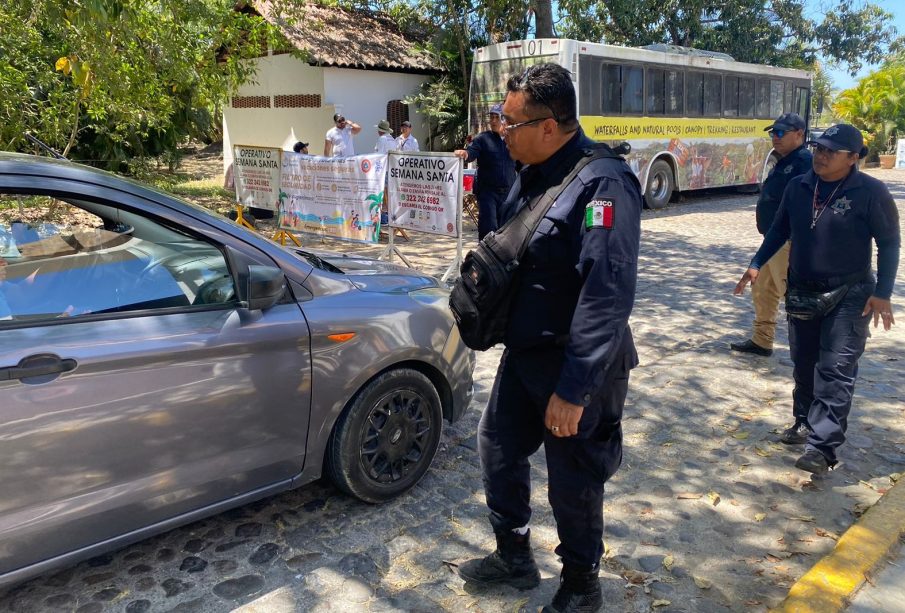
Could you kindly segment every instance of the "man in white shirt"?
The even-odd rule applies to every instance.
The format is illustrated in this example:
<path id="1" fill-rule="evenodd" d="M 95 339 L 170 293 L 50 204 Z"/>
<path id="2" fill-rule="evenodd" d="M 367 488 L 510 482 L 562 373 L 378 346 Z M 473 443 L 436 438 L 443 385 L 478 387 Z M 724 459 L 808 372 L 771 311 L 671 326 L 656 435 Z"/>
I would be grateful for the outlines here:
<path id="1" fill-rule="evenodd" d="M 393 137 L 391 128 L 389 122 L 385 120 L 380 120 L 376 126 L 378 133 L 378 138 L 374 150 L 377 154 L 386 154 L 388 151 L 396 149 L 396 141 Z"/>
<path id="2" fill-rule="evenodd" d="M 401 134 L 396 140 L 396 148 L 401 151 L 419 151 L 420 149 L 417 139 L 412 134 L 412 125 L 410 121 L 403 121 L 401 125 Z"/>
<path id="3" fill-rule="evenodd" d="M 335 126 L 327 131 L 325 139 L 324 156 L 329 157 L 347 157 L 355 155 L 352 136 L 358 134 L 361 130 L 361 126 L 351 121 L 347 121 L 345 117 L 340 114 L 335 114 L 333 118 Z"/>

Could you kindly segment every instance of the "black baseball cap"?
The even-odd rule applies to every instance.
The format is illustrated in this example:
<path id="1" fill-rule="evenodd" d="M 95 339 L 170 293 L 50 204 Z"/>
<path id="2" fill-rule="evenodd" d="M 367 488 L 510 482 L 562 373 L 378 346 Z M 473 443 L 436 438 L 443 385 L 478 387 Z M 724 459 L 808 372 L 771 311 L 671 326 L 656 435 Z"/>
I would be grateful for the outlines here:
<path id="1" fill-rule="evenodd" d="M 807 127 L 805 121 L 796 113 L 786 113 L 779 116 L 772 125 L 765 128 L 764 131 L 779 130 L 791 131 L 796 130 L 803 130 Z"/>
<path id="2" fill-rule="evenodd" d="M 852 125 L 843 123 L 832 126 L 825 130 L 819 138 L 809 141 L 809 144 L 818 145 L 825 147 L 834 151 L 845 151 L 859 154 L 859 158 L 863 158 L 867 155 L 868 150 L 863 143 L 863 137 L 860 131 Z"/>

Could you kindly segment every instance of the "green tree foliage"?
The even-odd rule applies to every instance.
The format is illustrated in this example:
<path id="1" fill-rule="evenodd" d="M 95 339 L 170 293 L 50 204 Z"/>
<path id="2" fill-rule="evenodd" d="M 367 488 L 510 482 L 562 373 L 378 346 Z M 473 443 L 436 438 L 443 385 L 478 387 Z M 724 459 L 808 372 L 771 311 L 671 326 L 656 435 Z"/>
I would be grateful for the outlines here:
<path id="1" fill-rule="evenodd" d="M 896 29 L 890 25 L 892 15 L 873 4 L 840 0 L 818 20 L 806 17 L 804 0 L 732 0 L 721 2 L 710 0 L 560 0 L 559 5 L 562 16 L 560 34 L 565 37 L 635 46 L 656 43 L 666 43 L 725 52 L 741 61 L 795 67 L 806 67 L 820 56 L 846 65 L 853 75 L 865 63 L 879 63 L 896 39 Z"/>
<path id="2" fill-rule="evenodd" d="M 261 19 L 235 11 L 232 0 L 34 0 L 23 3 L 3 3 L 0 11 L 0 141 L 5 149 L 28 149 L 22 135 L 26 129 L 63 152 L 110 167 L 120 167 L 126 160 L 147 155 L 174 154 L 179 142 L 188 137 L 210 137 L 218 131 L 219 122 L 215 118 L 225 97 L 245 80 L 252 78 L 251 65 L 240 60 L 260 54 L 275 34 Z"/>
<path id="3" fill-rule="evenodd" d="M 880 69 L 861 79 L 856 86 L 840 93 L 833 107 L 834 111 L 839 118 L 868 133 L 868 144 L 873 153 L 894 153 L 896 138 L 905 138 L 905 62 L 894 61 L 888 63 Z"/>

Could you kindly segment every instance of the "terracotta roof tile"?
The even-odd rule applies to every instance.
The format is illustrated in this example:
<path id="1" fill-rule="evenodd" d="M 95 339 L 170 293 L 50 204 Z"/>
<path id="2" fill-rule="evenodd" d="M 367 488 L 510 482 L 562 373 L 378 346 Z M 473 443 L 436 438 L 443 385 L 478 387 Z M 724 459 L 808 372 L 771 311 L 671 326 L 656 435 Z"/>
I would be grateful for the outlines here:
<path id="1" fill-rule="evenodd" d="M 386 69 L 399 71 L 436 72 L 440 70 L 429 54 L 421 49 L 417 42 L 403 34 L 388 17 L 364 12 L 355 12 L 337 7 L 327 7 L 311 3 L 291 10 L 299 13 L 282 10 L 279 3 L 272 0 L 252 0 L 245 5 L 253 9 L 271 24 L 277 26 L 290 43 L 298 49 L 309 53 L 309 62 L 316 65 L 368 69 Z"/>

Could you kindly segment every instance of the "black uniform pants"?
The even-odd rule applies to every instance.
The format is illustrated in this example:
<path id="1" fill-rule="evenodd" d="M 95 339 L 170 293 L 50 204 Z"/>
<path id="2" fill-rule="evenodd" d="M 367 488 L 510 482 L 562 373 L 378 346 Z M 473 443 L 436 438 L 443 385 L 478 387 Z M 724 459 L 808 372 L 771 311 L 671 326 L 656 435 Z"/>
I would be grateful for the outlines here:
<path id="1" fill-rule="evenodd" d="M 806 448 L 822 452 L 831 464 L 836 461 L 836 449 L 844 442 L 858 368 L 858 361 L 865 348 L 871 315 L 862 317 L 861 313 L 875 286 L 873 279 L 853 284 L 838 306 L 825 316 L 809 320 L 789 318 L 790 351 L 794 366 L 793 412 L 796 420 L 806 422 L 811 429 Z"/>
<path id="2" fill-rule="evenodd" d="M 478 238 L 481 239 L 490 232 L 498 229 L 499 210 L 506 198 L 508 191 L 501 188 L 483 188 L 478 192 L 476 196 L 478 203 L 479 214 L 478 221 Z"/>
<path id="3" fill-rule="evenodd" d="M 617 470 L 622 460 L 622 442 L 621 419 L 627 388 L 630 365 L 628 356 L 619 356 L 601 393 L 583 410 L 577 437 L 556 438 L 544 426 L 544 417 L 548 401 L 556 386 L 563 357 L 561 348 L 517 352 L 506 350 L 503 354 L 488 404 L 478 429 L 478 444 L 490 520 L 495 532 L 503 532 L 527 525 L 531 517 L 529 457 L 544 443 L 547 464 L 549 501 L 555 517 L 560 543 L 555 552 L 567 563 L 584 569 L 596 568 L 603 553 L 603 506 L 604 484 Z"/>

